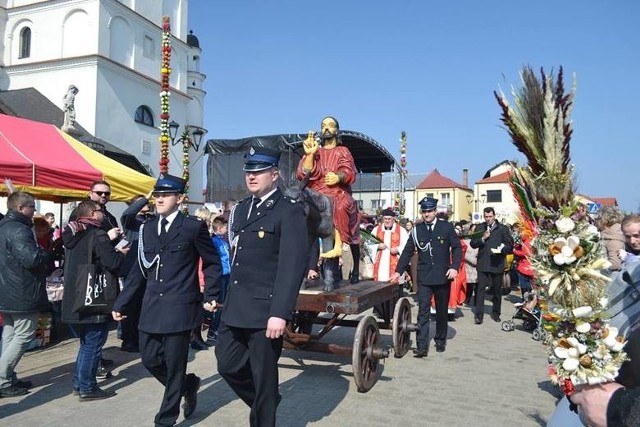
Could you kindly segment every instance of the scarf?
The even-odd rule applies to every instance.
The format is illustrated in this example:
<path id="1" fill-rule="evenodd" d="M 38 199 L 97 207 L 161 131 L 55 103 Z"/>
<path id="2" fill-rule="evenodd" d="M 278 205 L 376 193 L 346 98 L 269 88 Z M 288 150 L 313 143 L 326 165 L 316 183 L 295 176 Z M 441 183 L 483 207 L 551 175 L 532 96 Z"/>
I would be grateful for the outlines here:
<path id="1" fill-rule="evenodd" d="M 102 226 L 101 222 L 95 220 L 88 217 L 80 217 L 75 221 L 71 221 L 67 224 L 73 235 L 75 235 L 86 230 L 89 226 L 93 226 L 99 228 Z"/>

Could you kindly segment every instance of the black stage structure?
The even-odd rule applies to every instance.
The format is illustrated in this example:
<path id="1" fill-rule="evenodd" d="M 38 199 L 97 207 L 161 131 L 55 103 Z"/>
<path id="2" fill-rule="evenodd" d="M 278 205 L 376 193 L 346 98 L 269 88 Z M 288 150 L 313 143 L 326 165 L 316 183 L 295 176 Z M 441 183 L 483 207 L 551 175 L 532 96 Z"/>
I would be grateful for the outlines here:
<path id="1" fill-rule="evenodd" d="M 279 166 L 282 180 L 281 186 L 287 187 L 296 183 L 296 171 L 298 164 L 304 153 L 302 145 L 307 137 L 307 133 L 297 133 L 249 137 L 237 139 L 211 139 L 207 141 L 206 151 L 209 155 L 207 165 L 207 202 L 221 202 L 229 199 L 240 200 L 248 195 L 246 188 L 243 166 L 243 155 L 253 146 L 259 146 L 282 150 Z M 362 133 L 346 130 L 339 133 L 343 145 L 350 149 L 354 159 L 358 173 L 357 181 L 352 187 L 352 192 L 358 192 L 360 188 L 370 190 L 374 188 L 381 189 L 381 173 L 391 172 L 395 169 L 399 172 L 395 159 L 383 146 L 373 139 Z"/>

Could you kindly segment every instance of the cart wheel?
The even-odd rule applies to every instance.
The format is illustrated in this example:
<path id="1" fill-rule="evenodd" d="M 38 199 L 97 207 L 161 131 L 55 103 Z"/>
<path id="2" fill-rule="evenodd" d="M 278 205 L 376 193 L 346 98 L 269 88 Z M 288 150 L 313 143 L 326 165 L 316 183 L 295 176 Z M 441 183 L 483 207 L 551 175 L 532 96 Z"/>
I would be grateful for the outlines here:
<path id="1" fill-rule="evenodd" d="M 532 332 L 532 339 L 539 341 L 542 337 L 540 330 L 536 328 Z"/>
<path id="2" fill-rule="evenodd" d="M 392 327 L 392 337 L 393 341 L 394 357 L 399 358 L 403 357 L 408 352 L 410 345 L 410 334 L 412 329 L 410 328 L 411 318 L 411 304 L 407 298 L 403 297 L 398 300 L 395 306 Z"/>
<path id="3" fill-rule="evenodd" d="M 378 380 L 378 372 L 379 359 L 388 357 L 389 351 L 383 348 L 379 345 L 379 340 L 380 336 L 377 322 L 373 316 L 367 316 L 360 320 L 355 333 L 352 355 L 352 366 L 354 377 L 358 392 L 368 392 Z"/>
<path id="4" fill-rule="evenodd" d="M 514 329 L 511 324 L 511 321 L 506 320 L 508 321 L 502 321 L 501 327 L 503 331 L 507 331 L 508 332 L 514 330 Z"/>

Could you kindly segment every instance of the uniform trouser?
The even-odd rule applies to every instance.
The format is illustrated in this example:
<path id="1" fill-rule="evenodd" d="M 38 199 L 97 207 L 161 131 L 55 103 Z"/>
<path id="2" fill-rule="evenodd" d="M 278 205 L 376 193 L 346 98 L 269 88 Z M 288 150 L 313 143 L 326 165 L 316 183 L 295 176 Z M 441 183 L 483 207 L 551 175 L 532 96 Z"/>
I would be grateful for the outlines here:
<path id="1" fill-rule="evenodd" d="M 438 345 L 446 343 L 448 320 L 448 304 L 451 288 L 450 284 L 436 285 L 424 285 L 420 284 L 418 287 L 418 300 L 419 308 L 417 320 L 419 328 L 416 332 L 417 349 L 422 350 L 427 350 L 429 346 L 429 330 L 430 318 L 431 296 L 433 295 L 435 299 L 436 315 L 436 330 L 434 340 Z"/>
<path id="2" fill-rule="evenodd" d="M 4 324 L 2 335 L 2 351 L 0 357 L 0 388 L 7 388 L 18 381 L 14 369 L 26 351 L 30 342 L 35 335 L 39 313 L 9 313 L 3 312 Z"/>
<path id="3" fill-rule="evenodd" d="M 476 299 L 476 307 L 475 314 L 476 318 L 483 319 L 484 311 L 485 290 L 488 286 L 492 291 L 492 313 L 499 316 L 501 313 L 502 291 L 503 283 L 503 272 L 498 273 L 482 272 L 478 271 L 478 283 Z"/>
<path id="4" fill-rule="evenodd" d="M 250 425 L 254 427 L 275 426 L 277 405 L 279 401 L 278 382 L 278 368 L 277 363 L 282 351 L 283 339 L 268 339 L 265 335 L 265 329 L 252 329 L 229 327 L 223 322 L 220 327 L 218 342 L 216 346 L 216 355 L 219 373 L 242 400 L 251 408 L 250 415 Z"/>
<path id="5" fill-rule="evenodd" d="M 190 338 L 190 330 L 168 334 L 155 334 L 139 331 L 139 343 L 142 362 L 146 369 L 161 383 L 166 387 L 160 409 L 154 420 L 156 425 L 169 426 L 174 425 L 180 411 L 180 403 L 184 390 Z"/>

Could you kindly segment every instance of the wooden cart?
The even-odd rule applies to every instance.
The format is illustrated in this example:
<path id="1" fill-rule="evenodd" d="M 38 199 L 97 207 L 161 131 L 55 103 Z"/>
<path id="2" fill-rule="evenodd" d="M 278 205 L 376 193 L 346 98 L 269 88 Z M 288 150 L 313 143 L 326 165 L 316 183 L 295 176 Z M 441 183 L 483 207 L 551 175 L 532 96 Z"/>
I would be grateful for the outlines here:
<path id="1" fill-rule="evenodd" d="M 380 359 L 388 357 L 391 349 L 382 345 L 379 329 L 392 329 L 393 355 L 399 358 L 407 353 L 410 343 L 410 333 L 416 329 L 416 325 L 411 323 L 411 305 L 407 298 L 399 298 L 399 286 L 385 282 L 363 281 L 354 285 L 344 284 L 332 292 L 326 293 L 321 291 L 322 285 L 312 286 L 300 292 L 296 306 L 297 314 L 292 324 L 288 325 L 284 340 L 285 348 L 328 353 L 348 356 L 352 356 L 352 366 L 355 383 L 359 392 L 368 392 L 378 380 L 378 368 Z M 320 342 L 335 326 L 357 327 L 352 347 Z M 368 315 L 358 320 L 347 320 L 345 316 L 361 314 L 373 307 L 381 320 L 377 320 L 374 316 Z M 324 325 L 320 331 L 314 334 L 311 327 L 315 324 Z M 329 316 L 318 316 L 326 312 Z"/>

